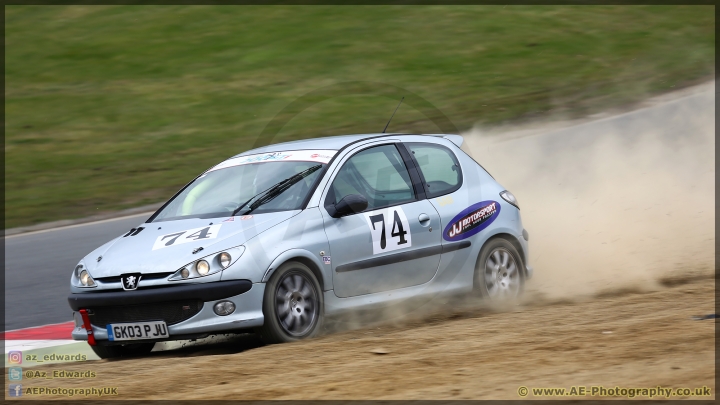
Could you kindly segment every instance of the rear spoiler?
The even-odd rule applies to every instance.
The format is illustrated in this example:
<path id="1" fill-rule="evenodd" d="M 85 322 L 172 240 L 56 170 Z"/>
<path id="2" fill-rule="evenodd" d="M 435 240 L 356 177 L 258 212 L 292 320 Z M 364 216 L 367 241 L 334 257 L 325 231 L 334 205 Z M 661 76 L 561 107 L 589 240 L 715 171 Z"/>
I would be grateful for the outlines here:
<path id="1" fill-rule="evenodd" d="M 451 134 L 426 134 L 432 136 L 441 137 L 447 139 L 457 146 L 461 147 L 464 141 L 464 139 L 461 135 Z"/>

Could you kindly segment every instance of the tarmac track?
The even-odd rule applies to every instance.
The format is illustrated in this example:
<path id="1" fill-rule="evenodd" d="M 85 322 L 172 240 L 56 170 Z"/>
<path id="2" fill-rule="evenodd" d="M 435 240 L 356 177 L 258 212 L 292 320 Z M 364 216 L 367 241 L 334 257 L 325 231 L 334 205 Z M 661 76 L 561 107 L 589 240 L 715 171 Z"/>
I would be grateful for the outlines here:
<path id="1" fill-rule="evenodd" d="M 146 213 L 128 217 L 10 236 L 5 239 L 5 330 L 10 330 L 68 321 L 72 320 L 72 312 L 67 303 L 70 275 L 80 259 L 97 247 L 143 222 L 150 215 Z"/>

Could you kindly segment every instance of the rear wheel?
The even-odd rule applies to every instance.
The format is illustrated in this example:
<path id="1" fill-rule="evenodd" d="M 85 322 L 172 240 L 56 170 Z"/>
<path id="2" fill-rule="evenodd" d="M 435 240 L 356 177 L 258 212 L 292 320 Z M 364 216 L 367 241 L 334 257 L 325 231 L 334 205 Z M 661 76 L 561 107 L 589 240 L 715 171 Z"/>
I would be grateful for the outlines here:
<path id="1" fill-rule="evenodd" d="M 519 297 L 522 293 L 525 279 L 524 266 L 521 256 L 510 242 L 501 238 L 496 238 L 487 242 L 480 251 L 475 271 L 475 287 L 482 296 L 492 301 L 512 300 Z"/>
<path id="2" fill-rule="evenodd" d="M 145 355 L 150 353 L 156 343 L 139 343 L 137 344 L 118 345 L 110 346 L 90 346 L 97 356 L 103 359 L 124 358 L 137 357 Z"/>
<path id="3" fill-rule="evenodd" d="M 278 268 L 268 282 L 265 289 L 263 304 L 264 324 L 259 330 L 262 339 L 267 343 L 280 343 L 296 341 L 317 335 L 321 328 L 323 311 L 323 305 L 322 292 L 317 279 L 309 268 L 300 262 L 287 262 Z"/>

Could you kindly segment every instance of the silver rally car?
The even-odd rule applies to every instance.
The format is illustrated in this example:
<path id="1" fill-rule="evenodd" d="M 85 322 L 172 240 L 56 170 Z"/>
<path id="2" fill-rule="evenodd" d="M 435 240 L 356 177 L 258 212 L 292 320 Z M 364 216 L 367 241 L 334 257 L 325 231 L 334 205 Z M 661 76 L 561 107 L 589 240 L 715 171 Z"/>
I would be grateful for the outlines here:
<path id="1" fill-rule="evenodd" d="M 86 255 L 72 272 L 69 303 L 75 314 L 74 340 L 86 340 L 102 359 L 148 353 L 156 342 L 200 338 L 213 334 L 254 331 L 270 344 L 312 337 L 318 333 L 325 317 L 348 311 L 443 293 L 475 293 L 492 300 L 518 296 L 533 271 L 528 264 L 528 235 L 522 226 L 517 200 L 466 153 L 460 135 L 369 134 L 318 138 L 263 147 L 236 155 L 211 168 L 190 182 L 147 220 Z"/>

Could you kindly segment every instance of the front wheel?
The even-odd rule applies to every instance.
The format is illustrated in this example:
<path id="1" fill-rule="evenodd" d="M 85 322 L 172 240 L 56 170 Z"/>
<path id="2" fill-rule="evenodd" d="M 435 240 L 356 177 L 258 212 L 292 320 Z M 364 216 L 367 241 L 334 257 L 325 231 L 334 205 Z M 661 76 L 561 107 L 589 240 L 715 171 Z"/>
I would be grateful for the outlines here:
<path id="1" fill-rule="evenodd" d="M 525 275 L 523 268 L 524 264 L 520 255 L 512 244 L 503 238 L 496 238 L 487 242 L 480 251 L 475 271 L 475 287 L 483 297 L 493 301 L 513 300 L 521 295 L 524 287 Z"/>
<path id="2" fill-rule="evenodd" d="M 317 279 L 309 268 L 300 262 L 287 262 L 277 269 L 266 285 L 263 302 L 264 325 L 257 330 L 265 343 L 282 343 L 296 341 L 317 335 L 321 328 L 323 311 L 323 296 Z"/>
<path id="3" fill-rule="evenodd" d="M 126 358 L 143 356 L 150 353 L 156 343 L 139 343 L 137 344 L 118 345 L 110 346 L 90 346 L 97 356 L 103 359 Z"/>

